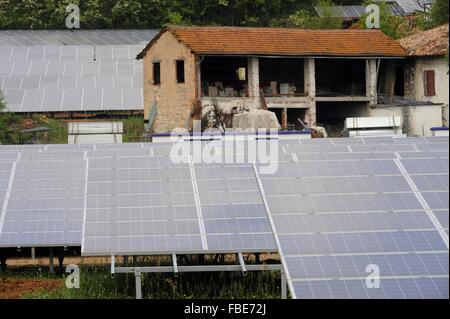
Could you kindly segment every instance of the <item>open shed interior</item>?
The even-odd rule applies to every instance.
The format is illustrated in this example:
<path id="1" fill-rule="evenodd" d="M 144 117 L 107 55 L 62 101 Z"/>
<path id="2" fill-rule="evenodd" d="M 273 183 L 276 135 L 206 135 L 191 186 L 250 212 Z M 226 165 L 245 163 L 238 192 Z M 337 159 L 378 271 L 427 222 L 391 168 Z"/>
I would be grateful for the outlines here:
<path id="1" fill-rule="evenodd" d="M 298 94 L 303 95 L 305 91 L 304 78 L 304 59 L 286 58 L 259 58 L 260 78 L 260 85 L 263 89 L 265 96 L 295 95 Z"/>
<path id="2" fill-rule="evenodd" d="M 366 93 L 366 81 L 365 60 L 361 59 L 316 59 L 316 82 L 317 96 L 364 96 Z"/>
<path id="3" fill-rule="evenodd" d="M 366 117 L 368 109 L 367 103 L 347 102 L 317 102 L 317 121 L 319 126 L 324 126 L 329 134 L 333 137 L 338 136 L 344 129 L 345 119 L 351 117 Z"/>
<path id="4" fill-rule="evenodd" d="M 205 57 L 201 64 L 201 70 L 202 88 L 203 96 L 212 97 L 237 97 L 248 96 L 248 86 L 247 82 L 248 74 L 248 63 L 247 58 L 241 57 Z"/>

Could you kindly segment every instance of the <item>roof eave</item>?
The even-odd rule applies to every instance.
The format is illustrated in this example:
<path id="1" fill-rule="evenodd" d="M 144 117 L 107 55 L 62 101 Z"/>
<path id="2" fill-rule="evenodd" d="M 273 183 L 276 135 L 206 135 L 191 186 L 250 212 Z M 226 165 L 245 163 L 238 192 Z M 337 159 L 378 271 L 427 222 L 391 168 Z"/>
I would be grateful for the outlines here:
<path id="1" fill-rule="evenodd" d="M 296 58 L 294 57 L 303 58 L 340 58 L 406 58 L 409 56 L 406 54 L 392 54 L 388 55 L 384 54 L 349 54 L 345 55 L 341 54 L 326 53 L 316 54 L 318 53 L 286 54 L 275 53 L 263 52 L 232 52 L 228 53 L 218 52 L 210 52 L 206 51 L 202 52 L 197 51 L 193 51 L 195 55 L 208 56 L 236 56 L 269 57 L 287 57 Z"/>

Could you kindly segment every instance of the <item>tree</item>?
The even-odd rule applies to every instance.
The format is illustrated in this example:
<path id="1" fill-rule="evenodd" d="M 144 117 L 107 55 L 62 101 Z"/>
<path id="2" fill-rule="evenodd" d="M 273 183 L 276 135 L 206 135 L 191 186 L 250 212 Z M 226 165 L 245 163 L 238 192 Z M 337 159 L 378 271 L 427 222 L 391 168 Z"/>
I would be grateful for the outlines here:
<path id="1" fill-rule="evenodd" d="M 399 39 L 405 37 L 411 33 L 411 26 L 410 21 L 403 17 L 397 16 L 392 15 L 391 11 L 389 7 L 386 3 L 380 2 L 366 1 L 364 5 L 374 4 L 378 5 L 380 9 L 380 30 L 387 35 L 394 39 Z M 366 18 L 368 17 L 368 13 L 361 18 L 360 23 L 361 28 L 367 28 L 366 23 Z"/>
<path id="2" fill-rule="evenodd" d="M 80 20 L 82 29 L 107 28 L 158 28 L 168 23 L 175 23 L 203 25 L 269 26 L 275 24 L 281 25 L 291 16 L 303 9 L 305 14 L 314 15 L 313 6 L 316 0 L 168 0 L 17 0 L 13 1 L 5 0 L 0 0 L 0 29 L 64 29 L 67 15 L 65 8 L 70 3 L 78 4 L 80 8 Z M 346 4 L 356 2 L 351 0 L 341 0 L 338 4 Z"/>
<path id="3" fill-rule="evenodd" d="M 447 0 L 436 0 L 436 1 L 431 10 L 430 19 L 431 17 L 431 23 L 433 27 L 442 25 L 449 22 L 449 1 Z"/>
<path id="4" fill-rule="evenodd" d="M 290 15 L 286 21 L 285 25 L 289 27 L 295 27 L 311 29 L 341 29 L 343 26 L 343 22 L 341 18 L 333 17 L 331 8 L 336 5 L 332 1 L 328 0 L 320 0 L 316 2 L 316 6 L 323 8 L 324 12 L 322 16 L 317 16 L 312 13 L 307 9 L 301 9 L 293 14 Z"/>
<path id="5" fill-rule="evenodd" d="M 7 113 L 5 113 L 6 107 L 6 103 L 2 92 L 0 89 L 0 144 L 4 141 L 5 135 L 8 128 L 7 121 L 6 122 Z"/>

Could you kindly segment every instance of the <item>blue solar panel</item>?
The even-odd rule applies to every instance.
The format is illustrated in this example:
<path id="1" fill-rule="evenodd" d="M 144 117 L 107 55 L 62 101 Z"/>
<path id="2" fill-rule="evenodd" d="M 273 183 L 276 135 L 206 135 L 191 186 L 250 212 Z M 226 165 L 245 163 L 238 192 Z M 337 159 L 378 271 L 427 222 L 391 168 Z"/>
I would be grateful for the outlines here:
<path id="1" fill-rule="evenodd" d="M 253 165 L 230 164 L 175 164 L 169 159 L 171 144 L 143 144 L 88 146 L 0 146 L 0 204 L 6 203 L 7 211 L 2 211 L 3 231 L 0 235 L 0 245 L 11 247 L 49 243 L 58 247 L 70 243 L 62 234 L 79 235 L 84 223 L 85 231 L 82 246 L 84 255 L 108 255 L 112 254 L 145 255 L 180 253 L 235 253 L 240 250 L 247 252 L 279 252 L 293 298 L 448 298 L 448 243 L 449 215 L 448 150 L 443 149 L 443 139 L 382 139 L 295 141 L 280 143 L 280 151 L 283 155 L 277 172 L 272 175 L 260 175 Z M 367 267 L 374 265 L 380 269 L 380 288 L 371 289 L 366 285 Z M 19 151 L 21 158 L 11 180 L 13 162 L 19 158 Z M 84 222 L 79 222 L 80 210 L 84 215 Z M 238 152 L 246 153 L 245 148 L 239 147 Z"/>
<path id="2" fill-rule="evenodd" d="M 435 155 L 428 157 L 417 151 L 415 143 L 429 143 L 424 139 L 413 143 L 397 141 L 390 138 L 382 139 L 364 139 L 362 143 L 348 144 L 352 152 L 344 153 L 335 159 L 329 152 L 322 160 L 318 155 L 311 160 L 306 153 L 297 153 L 296 158 L 306 157 L 297 163 L 284 163 L 274 176 L 260 176 L 278 245 L 289 279 L 291 292 L 295 298 L 388 298 L 392 297 L 407 298 L 444 298 L 448 295 L 448 240 L 440 229 L 448 229 L 448 160 L 439 158 Z M 377 289 L 369 289 L 365 282 L 369 275 L 366 271 L 369 265 L 379 266 L 381 287 Z M 397 156 L 398 152 L 402 154 L 415 154 L 400 161 L 375 159 L 377 153 Z M 348 154 L 358 154 L 359 159 L 348 157 Z M 442 227 L 436 224 L 432 216 L 436 217 Z M 446 153 L 441 151 L 440 156 L 445 157 Z"/>

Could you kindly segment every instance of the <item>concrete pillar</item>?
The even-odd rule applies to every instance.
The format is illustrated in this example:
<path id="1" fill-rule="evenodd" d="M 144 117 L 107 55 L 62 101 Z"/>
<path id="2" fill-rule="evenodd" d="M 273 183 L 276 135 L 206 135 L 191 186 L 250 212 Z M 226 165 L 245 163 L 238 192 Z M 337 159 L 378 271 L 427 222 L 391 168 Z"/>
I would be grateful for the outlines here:
<path id="1" fill-rule="evenodd" d="M 251 97 L 258 98 L 258 102 L 259 101 L 260 93 L 259 70 L 259 59 L 255 57 L 252 57 L 248 58 L 248 84 L 249 96 Z"/>
<path id="2" fill-rule="evenodd" d="M 305 93 L 308 94 L 310 107 L 306 110 L 304 122 L 311 127 L 315 127 L 317 119 L 316 118 L 316 80 L 315 63 L 315 59 L 311 58 L 305 58 L 304 61 L 304 77 Z"/>
<path id="3" fill-rule="evenodd" d="M 370 101 L 370 105 L 376 105 L 378 102 L 378 87 L 377 60 L 375 59 L 367 59 L 366 62 L 366 94 Z"/>
<path id="4" fill-rule="evenodd" d="M 196 60 L 196 75 L 197 93 L 197 99 L 200 100 L 201 100 L 202 96 L 202 89 L 201 70 L 201 64 L 203 60 L 203 57 L 197 57 Z"/>
<path id="5" fill-rule="evenodd" d="M 288 110 L 287 108 L 283 108 L 282 111 L 282 121 L 281 126 L 283 130 L 286 130 L 288 127 L 288 116 L 287 112 Z"/>

